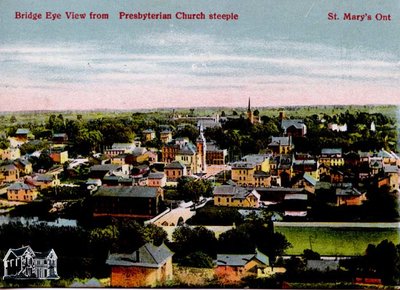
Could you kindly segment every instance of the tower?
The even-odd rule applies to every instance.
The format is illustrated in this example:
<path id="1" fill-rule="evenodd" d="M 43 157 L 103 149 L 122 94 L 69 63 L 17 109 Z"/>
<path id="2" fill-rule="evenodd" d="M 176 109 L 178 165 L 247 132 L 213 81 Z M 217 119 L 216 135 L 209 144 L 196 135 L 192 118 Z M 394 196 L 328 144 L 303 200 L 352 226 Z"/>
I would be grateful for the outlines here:
<path id="1" fill-rule="evenodd" d="M 254 117 L 253 113 L 251 109 L 250 96 L 248 102 L 247 116 L 249 121 L 253 124 L 254 122 Z"/>
<path id="2" fill-rule="evenodd" d="M 206 171 L 206 140 L 203 133 L 203 127 L 201 124 L 199 127 L 199 135 L 196 140 L 197 156 L 198 156 L 197 161 L 198 159 L 198 164 L 197 168 L 199 168 L 199 172 L 205 173 Z"/>

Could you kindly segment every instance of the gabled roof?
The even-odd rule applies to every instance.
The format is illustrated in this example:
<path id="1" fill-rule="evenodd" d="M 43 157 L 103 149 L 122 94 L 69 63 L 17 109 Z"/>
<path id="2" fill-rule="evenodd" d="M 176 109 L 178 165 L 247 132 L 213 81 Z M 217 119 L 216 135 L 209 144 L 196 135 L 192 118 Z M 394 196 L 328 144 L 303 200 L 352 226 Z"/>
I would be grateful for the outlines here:
<path id="1" fill-rule="evenodd" d="M 215 195 L 232 195 L 230 196 L 246 194 L 250 191 L 249 190 L 245 188 L 232 185 L 221 185 L 215 187 L 213 193 Z"/>
<path id="2" fill-rule="evenodd" d="M 126 186 L 116 186 L 114 187 L 100 187 L 96 193 L 95 192 L 93 196 L 116 197 L 121 197 L 144 198 L 154 198 L 156 197 L 158 192 L 157 188 L 144 186 L 134 186 L 130 187 Z"/>
<path id="3" fill-rule="evenodd" d="M 48 258 L 51 254 L 53 257 L 53 258 L 57 258 L 57 256 L 54 250 L 52 249 L 44 252 L 35 252 L 36 257 L 40 259 L 44 259 Z"/>
<path id="4" fill-rule="evenodd" d="M 174 161 L 170 163 L 165 166 L 164 169 L 183 169 L 187 167 L 182 163 L 179 161 Z"/>
<path id="5" fill-rule="evenodd" d="M 131 254 L 110 254 L 106 262 L 109 266 L 136 266 L 150 268 L 158 268 L 164 265 L 169 258 L 173 256 L 173 252 L 164 244 L 160 245 L 158 247 L 150 243 L 147 243 Z"/>
<path id="6" fill-rule="evenodd" d="M 162 172 L 153 172 L 148 175 L 148 179 L 161 179 L 165 177 L 165 174 Z"/>
<path id="7" fill-rule="evenodd" d="M 178 149 L 177 155 L 192 155 L 196 154 L 196 150 L 191 146 L 188 144 L 184 146 L 179 150 Z"/>
<path id="8" fill-rule="evenodd" d="M 219 195 L 224 196 L 228 195 L 235 199 L 244 199 L 250 195 L 254 195 L 257 199 L 260 199 L 260 194 L 256 191 L 254 190 L 252 191 L 248 189 L 241 187 L 229 185 L 222 185 L 220 186 L 216 186 L 213 193 L 216 197 L 217 196 Z"/>
<path id="9" fill-rule="evenodd" d="M 6 261 L 10 255 L 14 255 L 15 257 L 19 257 L 23 255 L 24 255 L 25 252 L 28 251 L 32 253 L 34 255 L 35 253 L 31 248 L 30 246 L 25 246 L 20 248 L 14 249 L 10 248 L 7 253 L 3 259 L 3 261 Z"/>
<path id="10" fill-rule="evenodd" d="M 301 129 L 305 127 L 304 121 L 299 119 L 283 119 L 281 123 L 281 128 L 285 130 L 290 127 L 293 126 L 297 129 Z"/>
<path id="11" fill-rule="evenodd" d="M 218 254 L 217 257 L 217 266 L 230 266 L 243 267 L 249 262 L 254 259 L 256 259 L 260 262 L 266 266 L 269 265 L 269 258 L 264 254 L 257 249 L 255 254 Z"/>

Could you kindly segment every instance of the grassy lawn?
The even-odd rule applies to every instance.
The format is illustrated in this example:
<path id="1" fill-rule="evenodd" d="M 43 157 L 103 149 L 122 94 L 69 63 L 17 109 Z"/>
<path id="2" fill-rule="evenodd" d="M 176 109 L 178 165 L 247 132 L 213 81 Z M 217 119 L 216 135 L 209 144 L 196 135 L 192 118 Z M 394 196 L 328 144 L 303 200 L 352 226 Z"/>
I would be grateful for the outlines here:
<path id="1" fill-rule="evenodd" d="M 287 254 L 301 254 L 304 249 L 310 249 L 310 241 L 311 239 L 312 249 L 322 255 L 362 255 L 369 244 L 378 244 L 383 240 L 387 239 L 396 244 L 400 243 L 399 233 L 397 229 L 347 228 L 316 228 L 306 227 L 302 228 L 286 227 L 275 227 L 275 231 L 284 234 L 293 247 L 286 251 Z"/>

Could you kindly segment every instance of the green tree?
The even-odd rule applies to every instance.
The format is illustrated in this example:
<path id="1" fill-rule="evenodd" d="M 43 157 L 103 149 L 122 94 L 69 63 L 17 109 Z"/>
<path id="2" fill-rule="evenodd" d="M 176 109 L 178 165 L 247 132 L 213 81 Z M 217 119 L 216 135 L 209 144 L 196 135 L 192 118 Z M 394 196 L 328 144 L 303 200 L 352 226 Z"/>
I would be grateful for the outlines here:
<path id="1" fill-rule="evenodd" d="M 397 247 L 391 242 L 385 240 L 376 246 L 371 244 L 367 246 L 366 254 L 367 268 L 375 269 L 377 273 L 385 284 L 394 285 L 398 284 L 400 281 L 400 257 L 399 244 Z"/>
<path id="2" fill-rule="evenodd" d="M 303 254 L 304 255 L 302 255 L 305 260 L 319 260 L 320 258 L 320 254 L 310 249 L 304 249 Z"/>
<path id="3" fill-rule="evenodd" d="M 10 144 L 10 141 L 6 138 L 0 138 L 0 149 L 4 149 L 2 150 L 9 148 Z"/>
<path id="4" fill-rule="evenodd" d="M 205 268 L 212 268 L 214 267 L 214 263 L 212 258 L 208 255 L 203 252 L 199 251 L 188 254 L 180 260 L 180 265 L 188 267 Z"/>
<path id="5" fill-rule="evenodd" d="M 168 241 L 168 235 L 166 231 L 162 228 L 154 224 L 149 224 L 144 227 L 143 234 L 144 239 L 146 242 L 150 242 L 157 246 L 158 246 L 167 241 Z"/>
<path id="6" fill-rule="evenodd" d="M 177 189 L 180 195 L 186 200 L 191 200 L 194 202 L 198 202 L 201 196 L 206 197 L 212 196 L 213 188 L 212 189 L 212 184 L 209 180 L 190 178 L 192 177 L 183 177 L 179 179 L 178 178 L 178 182 Z"/>
<path id="7" fill-rule="evenodd" d="M 217 240 L 214 233 L 202 226 L 194 228 L 187 226 L 180 226 L 175 229 L 172 236 L 173 242 L 173 249 L 175 253 L 177 261 L 188 255 L 199 251 L 204 253 L 212 257 L 216 257 L 217 249 Z"/>

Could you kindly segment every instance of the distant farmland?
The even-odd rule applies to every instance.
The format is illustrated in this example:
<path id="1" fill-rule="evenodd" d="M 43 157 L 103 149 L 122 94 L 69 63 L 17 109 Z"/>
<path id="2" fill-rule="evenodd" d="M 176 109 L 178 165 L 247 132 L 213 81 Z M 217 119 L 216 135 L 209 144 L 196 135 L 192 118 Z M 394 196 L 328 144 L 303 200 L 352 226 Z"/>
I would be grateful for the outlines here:
<path id="1" fill-rule="evenodd" d="M 393 229 L 383 228 L 343 228 L 321 227 L 296 227 L 276 226 L 275 231 L 284 234 L 293 247 L 287 250 L 285 254 L 301 254 L 304 249 L 310 249 L 312 246 L 312 250 L 324 255 L 363 255 L 369 243 L 370 244 L 378 244 L 383 240 L 387 239 L 395 244 L 400 244 L 399 230 L 394 228 Z"/>

